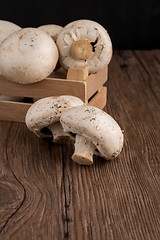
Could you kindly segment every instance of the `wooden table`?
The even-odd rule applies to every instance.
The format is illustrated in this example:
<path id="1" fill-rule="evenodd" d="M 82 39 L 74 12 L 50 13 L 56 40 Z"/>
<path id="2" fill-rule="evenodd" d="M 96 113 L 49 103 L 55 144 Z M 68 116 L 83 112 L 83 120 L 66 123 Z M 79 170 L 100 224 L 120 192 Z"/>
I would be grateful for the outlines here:
<path id="1" fill-rule="evenodd" d="M 57 145 L 46 139 L 39 139 L 26 128 L 25 124 L 1 121 L 0 126 L 0 229 L 0 239 L 11 240 L 53 240 L 57 239 L 90 240 L 106 240 L 114 239 L 121 240 L 160 239 L 160 50 L 151 51 L 116 51 L 109 66 L 108 95 L 108 102 L 105 109 L 120 125 L 125 132 L 125 139 L 123 151 L 115 160 L 107 161 L 95 156 L 94 166 L 80 166 L 72 161 L 73 146 L 69 143 L 65 145 Z"/>

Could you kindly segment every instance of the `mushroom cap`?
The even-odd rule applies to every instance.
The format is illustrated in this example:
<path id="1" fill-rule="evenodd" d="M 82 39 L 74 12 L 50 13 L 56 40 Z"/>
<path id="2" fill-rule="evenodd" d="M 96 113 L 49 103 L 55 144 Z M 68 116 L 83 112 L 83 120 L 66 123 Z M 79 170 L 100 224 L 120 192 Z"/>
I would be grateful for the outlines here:
<path id="1" fill-rule="evenodd" d="M 10 35 L 14 32 L 19 30 L 22 28 L 17 25 L 11 22 L 3 20 L 0 20 L 0 43 L 1 45 L 3 41 Z M 2 74 L 1 71 L 0 69 L 0 74 Z"/>
<path id="2" fill-rule="evenodd" d="M 54 97 L 49 97 L 43 98 L 39 100 L 32 104 L 30 108 L 28 109 L 25 120 L 27 127 L 38 136 L 41 137 L 50 136 L 50 135 L 43 133 L 41 130 L 46 127 L 59 121 L 60 119 L 61 114 L 70 108 L 80 105 L 84 104 L 82 100 L 76 97 L 72 96 L 66 96 L 68 95 L 64 96 Z"/>
<path id="3" fill-rule="evenodd" d="M 84 20 L 78 20 L 67 24 L 59 34 L 56 42 L 59 50 L 60 56 L 60 60 L 61 64 L 66 70 L 69 68 L 74 67 L 78 67 L 88 65 L 89 73 L 93 73 L 97 72 L 102 69 L 107 65 L 108 65 L 111 59 L 112 55 L 112 45 L 110 37 L 105 28 L 98 23 L 94 21 L 88 20 L 82 19 Z M 76 41 L 81 40 L 81 39 L 88 40 L 88 41 L 92 47 L 92 54 L 89 54 L 89 58 L 87 59 L 76 59 L 71 49 Z M 87 43 L 86 45 L 83 47 L 86 47 Z"/>
<path id="4" fill-rule="evenodd" d="M 4 39 L 5 39 L 11 34 L 16 31 L 21 29 L 21 27 L 11 22 L 3 20 L 0 20 L 0 44 L 2 43 Z"/>
<path id="5" fill-rule="evenodd" d="M 59 56 L 57 46 L 53 40 L 48 34 L 41 30 L 34 28 L 24 28 L 13 33 L 9 36 L 3 42 L 0 46 L 0 68 L 2 73 L 8 80 L 19 83 L 23 84 L 27 84 L 37 82 L 42 80 L 48 76 L 54 69 L 57 63 Z"/>
<path id="6" fill-rule="evenodd" d="M 101 156 L 107 159 L 111 159 L 117 156 L 121 152 L 123 145 L 123 134 L 121 129 L 117 122 L 108 114 L 102 110 L 96 107 L 82 105 L 84 106 L 78 106 L 71 109 L 70 109 L 62 114 L 60 120 L 62 126 L 65 132 L 70 133 L 70 132 L 76 134 L 80 135 L 84 137 L 95 145 Z"/>
<path id="7" fill-rule="evenodd" d="M 43 31 L 44 31 L 50 35 L 55 42 L 56 42 L 57 38 L 59 34 L 63 28 L 64 27 L 62 27 L 58 25 L 50 24 L 46 24 L 48 25 L 43 25 L 38 27 L 38 29 L 42 30 Z"/>

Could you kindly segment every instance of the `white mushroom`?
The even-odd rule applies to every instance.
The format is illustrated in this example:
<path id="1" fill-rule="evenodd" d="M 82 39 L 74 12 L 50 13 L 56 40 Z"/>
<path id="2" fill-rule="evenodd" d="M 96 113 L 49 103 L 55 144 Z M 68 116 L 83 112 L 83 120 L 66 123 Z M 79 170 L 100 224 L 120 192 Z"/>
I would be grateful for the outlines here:
<path id="1" fill-rule="evenodd" d="M 3 20 L 0 20 L 0 44 L 2 43 L 4 39 L 5 39 L 11 34 L 16 31 L 21 29 L 21 27 L 11 22 Z"/>
<path id="2" fill-rule="evenodd" d="M 58 50 L 56 45 L 52 38 L 48 34 L 41 30 L 34 28 L 24 28 L 18 31 L 17 31 L 12 34 L 6 39 L 3 42 L 0 46 L 0 66 L 1 72 L 8 80 L 19 83 L 23 84 L 27 84 L 37 82 L 42 80 L 46 78 L 54 69 L 57 63 L 59 54 L 58 55 Z"/>
<path id="3" fill-rule="evenodd" d="M 108 114 L 102 110 L 92 106 L 88 106 L 82 105 L 84 106 L 73 107 L 75 108 L 70 109 L 62 114 L 60 120 L 62 126 L 65 132 L 74 136 L 75 134 L 75 150 L 72 156 L 73 161 L 78 162 L 76 163 L 88 165 L 93 164 L 93 155 L 96 149 L 103 158 L 107 159 L 111 159 L 117 157 L 120 152 L 121 152 L 123 144 L 123 134 L 121 129 L 117 122 Z"/>
<path id="4" fill-rule="evenodd" d="M 20 30 L 21 28 L 21 27 L 11 22 L 3 20 L 0 20 L 0 46 L 4 40 L 10 35 L 14 32 Z M 20 97 L 12 96 L 0 95 L 0 100 L 2 101 L 6 100 L 4 101 L 20 101 L 24 98 Z M 1 71 L 0 74 L 1 76 Z"/>
<path id="5" fill-rule="evenodd" d="M 69 137 L 69 135 L 64 132 L 61 125 L 59 121 L 60 119 L 61 114 L 71 108 L 77 106 L 84 104 L 83 101 L 76 97 L 72 96 L 61 96 L 57 97 L 47 97 L 39 100 L 32 104 L 32 105 L 27 112 L 25 120 L 26 122 L 27 127 L 39 137 L 46 137 L 53 136 L 53 141 L 56 143 L 64 143 Z M 46 128 L 50 130 L 50 133 L 45 132 Z M 52 136 L 51 134 L 52 131 Z"/>
<path id="6" fill-rule="evenodd" d="M 60 56 L 60 61 L 62 66 L 66 69 L 73 67 L 78 67 L 88 65 L 89 73 L 93 73 L 97 72 L 102 69 L 107 65 L 108 65 L 111 59 L 112 55 L 112 44 L 109 36 L 106 30 L 99 23 L 89 20 L 78 20 L 67 24 L 59 34 L 56 42 L 59 50 Z"/>
<path id="7" fill-rule="evenodd" d="M 43 31 L 44 31 L 51 36 L 55 43 L 56 43 L 57 38 L 60 32 L 62 31 L 63 27 L 59 26 L 60 25 L 49 24 L 47 25 L 43 25 L 38 27 L 38 29 L 42 30 Z M 56 71 L 61 68 L 61 63 L 60 65 L 59 59 L 57 63 L 57 64 L 54 70 L 55 71 Z"/>
<path id="8" fill-rule="evenodd" d="M 42 30 L 49 34 L 56 43 L 57 38 L 59 34 L 63 28 L 64 27 L 62 27 L 58 25 L 50 24 L 46 24 L 48 25 L 43 25 L 38 27 L 38 29 Z"/>

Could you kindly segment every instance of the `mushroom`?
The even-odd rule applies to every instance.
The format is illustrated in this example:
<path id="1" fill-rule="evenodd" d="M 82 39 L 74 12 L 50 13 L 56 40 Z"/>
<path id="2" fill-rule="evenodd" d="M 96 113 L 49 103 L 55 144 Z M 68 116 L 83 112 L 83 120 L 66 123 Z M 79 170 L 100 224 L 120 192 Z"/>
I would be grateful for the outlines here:
<path id="1" fill-rule="evenodd" d="M 4 40 L 5 39 L 11 34 L 16 31 L 21 29 L 21 27 L 11 22 L 3 20 L 0 20 L 0 45 Z"/>
<path id="2" fill-rule="evenodd" d="M 14 32 L 20 30 L 21 28 L 21 27 L 11 22 L 3 20 L 0 20 L 0 43 L 1 45 L 3 41 L 10 35 Z M 2 95 L 1 93 L 0 98 L 0 100 L 2 101 L 6 100 L 4 101 L 20 101 L 24 98 L 21 97 L 11 96 Z M 0 74 L 1 76 L 1 72 Z"/>
<path id="3" fill-rule="evenodd" d="M 99 23 L 89 20 L 78 20 L 67 24 L 59 34 L 56 42 L 59 50 L 60 56 L 60 61 L 63 68 L 67 70 L 69 68 L 74 67 L 78 67 L 88 65 L 89 73 L 95 73 L 102 69 L 107 65 L 108 65 L 111 59 L 112 55 L 112 44 L 109 36 L 106 30 Z"/>
<path id="4" fill-rule="evenodd" d="M 76 97 L 72 96 L 66 96 L 68 95 L 64 96 L 54 97 L 49 97 L 43 98 L 39 100 L 32 104 L 32 106 L 28 109 L 25 120 L 27 127 L 39 137 L 48 137 L 53 136 L 53 142 L 58 143 L 64 143 L 66 140 L 66 138 L 69 139 L 69 135 L 64 132 L 61 125 L 59 121 L 62 113 L 71 108 L 76 106 L 83 105 L 83 101 Z M 45 130 L 50 130 L 48 134 Z"/>
<path id="5" fill-rule="evenodd" d="M 56 43 L 57 38 L 59 34 L 63 28 L 64 27 L 58 26 L 60 25 L 49 24 L 47 25 L 43 25 L 38 27 L 38 29 L 42 30 L 43 31 L 44 31 L 51 36 L 55 43 Z M 57 64 L 54 70 L 55 71 L 59 70 L 61 67 L 61 65 L 58 58 Z"/>
<path id="6" fill-rule="evenodd" d="M 3 42 L 0 46 L 0 70 L 2 74 L 9 80 L 15 82 L 23 84 L 28 84 L 40 81 L 46 78 L 53 71 L 56 66 L 59 56 L 57 46 L 53 40 L 48 34 L 43 31 L 36 28 L 24 28 L 17 31 L 12 34 L 8 37 Z"/>
<path id="7" fill-rule="evenodd" d="M 123 134 L 121 129 L 117 122 L 108 114 L 102 110 L 96 107 L 83 105 L 82 106 L 78 106 L 68 110 L 61 115 L 60 121 L 64 131 L 68 134 L 71 134 L 71 136 L 75 136 L 75 150 L 72 156 L 72 160 L 80 164 L 89 165 L 93 164 L 93 156 L 96 152 L 102 157 L 106 159 L 111 159 L 117 157 L 120 152 L 121 152 L 123 144 Z"/>
<path id="8" fill-rule="evenodd" d="M 43 31 L 44 31 L 50 35 L 55 42 L 56 42 L 57 38 L 59 34 L 63 28 L 64 27 L 62 27 L 58 25 L 50 24 L 46 24 L 48 25 L 43 25 L 38 27 L 38 29 L 42 30 Z"/>

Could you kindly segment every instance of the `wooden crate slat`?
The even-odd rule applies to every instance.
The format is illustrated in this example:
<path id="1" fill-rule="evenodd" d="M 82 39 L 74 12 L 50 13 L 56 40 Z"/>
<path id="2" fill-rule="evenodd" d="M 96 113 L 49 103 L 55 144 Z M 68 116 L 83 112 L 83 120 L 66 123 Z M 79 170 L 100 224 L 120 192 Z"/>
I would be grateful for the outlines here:
<path id="1" fill-rule="evenodd" d="M 17 122 L 25 122 L 25 116 L 27 112 L 27 111 L 31 105 L 31 103 L 16 102 L 8 101 L 0 101 L 0 120 L 14 121 Z M 102 87 L 89 102 L 87 105 L 95 106 L 100 108 L 103 109 L 106 104 L 106 99 L 107 89 L 106 87 Z"/>
<path id="2" fill-rule="evenodd" d="M 67 79 L 69 80 L 80 81 L 85 80 L 88 76 L 88 65 L 85 65 L 87 66 L 73 68 L 69 68 L 67 74 Z"/>
<path id="3" fill-rule="evenodd" d="M 86 90 L 86 82 L 84 81 L 77 81 L 69 80 L 57 79 L 47 78 L 37 83 L 30 84 L 24 85 L 11 82 L 7 80 L 2 76 L 0 76 L 0 94 L 8 95 L 12 96 L 33 97 L 39 97 L 41 98 L 49 96 L 69 95 L 73 95 L 78 97 L 84 101 L 86 100 L 85 96 Z"/>
<path id="4" fill-rule="evenodd" d="M 90 106 L 94 106 L 99 108 L 102 109 L 105 107 L 107 100 L 107 89 L 106 87 L 102 87 L 93 98 L 89 101 L 88 105 Z"/>
<path id="5" fill-rule="evenodd" d="M 25 120 L 25 116 L 27 111 L 31 105 L 32 104 L 26 103 L 17 102 L 7 101 L 0 101 L 0 120 L 14 121 L 19 122 L 24 122 Z"/>
<path id="6" fill-rule="evenodd" d="M 4 77 L 0 75 L 0 94 L 12 96 L 16 96 L 36 98 L 42 98 L 50 96 L 70 95 L 78 97 L 87 104 L 90 105 L 95 106 L 101 109 L 105 107 L 107 98 L 106 97 L 107 92 L 107 88 L 102 85 L 107 81 L 108 73 L 108 65 L 102 70 L 95 74 L 88 75 L 88 68 L 86 65 L 84 68 L 70 69 L 69 75 L 65 75 L 64 71 L 59 71 L 57 76 L 55 73 L 42 81 L 32 84 L 24 85 L 16 83 L 9 81 Z M 0 120 L 14 121 L 19 122 L 24 122 L 26 113 L 28 109 L 31 105 L 31 103 L 16 102 L 10 101 L 0 101 Z M 75 77 L 78 80 L 74 80 Z M 67 79 L 64 78 L 67 77 Z"/>
<path id="7" fill-rule="evenodd" d="M 107 81 L 108 77 L 108 66 L 105 67 L 105 68 L 98 72 L 99 73 L 89 75 L 86 79 L 87 87 L 87 99 L 89 99 L 98 89 L 102 87 L 105 82 Z"/>

